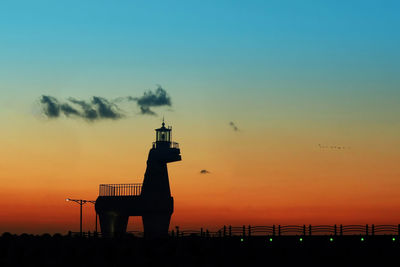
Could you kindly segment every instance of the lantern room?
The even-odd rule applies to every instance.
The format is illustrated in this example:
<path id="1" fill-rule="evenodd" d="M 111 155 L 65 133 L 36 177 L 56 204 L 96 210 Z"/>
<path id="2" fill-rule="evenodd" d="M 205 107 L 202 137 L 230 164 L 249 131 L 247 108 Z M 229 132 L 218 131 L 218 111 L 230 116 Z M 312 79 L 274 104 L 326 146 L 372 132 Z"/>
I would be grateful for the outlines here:
<path id="1" fill-rule="evenodd" d="M 171 127 L 165 127 L 165 124 L 163 120 L 162 126 L 161 128 L 155 129 L 156 133 L 156 142 L 166 142 L 170 143 L 171 141 Z"/>

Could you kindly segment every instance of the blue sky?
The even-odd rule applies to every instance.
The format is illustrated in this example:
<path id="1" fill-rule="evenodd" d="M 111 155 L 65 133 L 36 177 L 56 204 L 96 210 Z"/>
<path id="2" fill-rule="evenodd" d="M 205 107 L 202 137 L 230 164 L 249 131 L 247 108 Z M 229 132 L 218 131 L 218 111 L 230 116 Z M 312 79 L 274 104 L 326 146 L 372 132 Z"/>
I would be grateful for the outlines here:
<path id="1" fill-rule="evenodd" d="M 161 84 L 172 94 L 177 102 L 188 107 L 187 99 L 197 99 L 216 108 L 229 102 L 259 105 L 262 98 L 273 98 L 279 101 L 290 99 L 317 102 L 328 97 L 334 101 L 348 97 L 353 98 L 356 104 L 358 96 L 374 99 L 383 95 L 389 100 L 398 96 L 400 48 L 398 11 L 399 5 L 396 1 L 2 1 L 0 5 L 0 88 L 2 97 L 6 102 L 23 100 L 25 105 L 34 98 L 43 93 L 66 97 L 73 95 L 86 98 L 92 95 L 112 96 L 137 94 Z M 23 103 L 11 102 L 16 105 Z"/>

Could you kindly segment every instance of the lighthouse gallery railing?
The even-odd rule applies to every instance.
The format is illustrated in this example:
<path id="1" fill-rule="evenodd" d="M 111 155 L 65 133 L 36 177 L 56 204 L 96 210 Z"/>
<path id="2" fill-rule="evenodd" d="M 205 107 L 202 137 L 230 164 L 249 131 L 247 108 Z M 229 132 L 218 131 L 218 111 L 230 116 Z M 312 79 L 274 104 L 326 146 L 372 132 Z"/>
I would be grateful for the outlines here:
<path id="1" fill-rule="evenodd" d="M 139 184 L 100 184 L 99 189 L 99 196 L 137 196 L 141 194 L 142 184 L 137 183 Z"/>

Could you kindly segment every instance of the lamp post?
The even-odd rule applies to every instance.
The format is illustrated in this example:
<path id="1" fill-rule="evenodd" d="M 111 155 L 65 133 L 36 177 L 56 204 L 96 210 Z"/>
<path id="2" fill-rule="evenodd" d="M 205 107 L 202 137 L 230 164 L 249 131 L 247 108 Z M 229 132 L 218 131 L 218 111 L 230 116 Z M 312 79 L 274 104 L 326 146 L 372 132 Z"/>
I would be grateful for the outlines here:
<path id="1" fill-rule="evenodd" d="M 82 238 L 82 206 L 87 203 L 90 203 L 95 204 L 95 201 L 79 199 L 73 199 L 67 198 L 66 200 L 67 202 L 71 201 L 79 204 L 80 206 L 80 235 Z M 97 227 L 97 212 L 96 214 L 96 229 Z"/>

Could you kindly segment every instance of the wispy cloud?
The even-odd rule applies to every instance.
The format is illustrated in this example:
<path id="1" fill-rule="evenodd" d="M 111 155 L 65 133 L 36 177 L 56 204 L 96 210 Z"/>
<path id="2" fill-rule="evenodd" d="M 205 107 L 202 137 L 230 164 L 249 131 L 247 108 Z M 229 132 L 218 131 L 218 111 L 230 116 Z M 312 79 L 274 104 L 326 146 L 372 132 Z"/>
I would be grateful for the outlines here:
<path id="1" fill-rule="evenodd" d="M 43 106 L 43 111 L 46 116 L 50 118 L 54 118 L 59 117 L 60 113 L 60 105 L 57 99 L 51 96 L 49 96 L 43 95 L 40 100 L 40 102 Z"/>
<path id="2" fill-rule="evenodd" d="M 154 107 L 171 106 L 171 98 L 161 86 L 159 86 L 154 92 L 150 90 L 146 92 L 140 97 L 126 96 L 128 97 L 119 97 L 113 100 L 106 99 L 105 97 L 94 96 L 89 100 L 83 100 L 71 97 L 63 101 L 48 95 L 42 95 L 40 99 L 40 103 L 42 107 L 43 114 L 49 118 L 58 118 L 63 115 L 69 118 L 82 118 L 88 121 L 95 121 L 105 119 L 117 120 L 125 117 L 126 112 L 119 106 L 119 103 L 124 102 L 136 102 L 140 110 L 139 114 L 146 115 L 158 115 L 150 108 Z"/>
<path id="3" fill-rule="evenodd" d="M 103 119 L 118 119 L 123 117 L 124 115 L 121 113 L 116 105 L 103 98 L 94 96 L 90 101 L 78 100 L 74 98 L 68 98 L 68 101 L 62 102 L 54 97 L 45 95 L 42 95 L 40 102 L 42 105 L 43 112 L 47 117 L 52 118 L 58 118 L 63 114 L 67 117 L 72 117 L 83 118 L 90 121 L 98 120 Z"/>
<path id="4" fill-rule="evenodd" d="M 130 101 L 136 101 L 136 102 L 140 109 L 142 114 L 152 115 L 156 115 L 156 113 L 149 108 L 153 107 L 166 106 L 171 106 L 171 99 L 170 97 L 164 89 L 160 86 L 158 86 L 158 87 L 155 92 L 154 92 L 150 90 L 146 92 L 144 92 L 144 95 L 140 97 L 128 97 L 126 98 Z"/>

